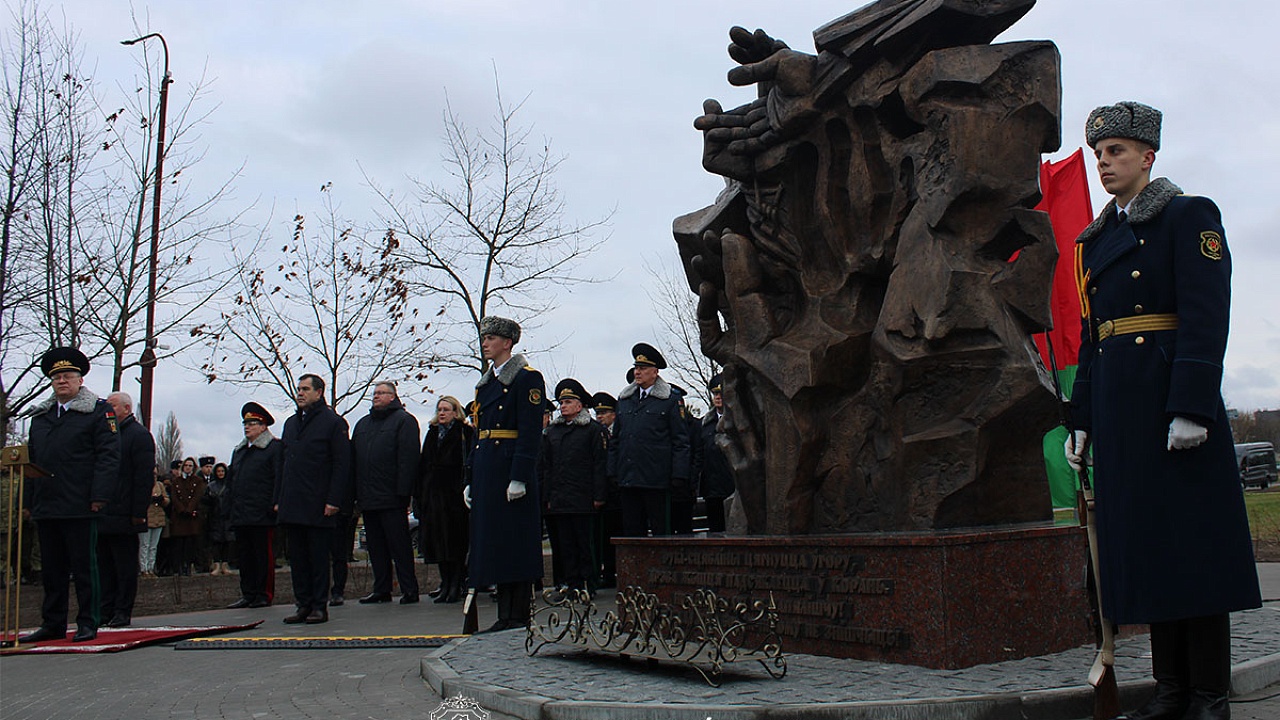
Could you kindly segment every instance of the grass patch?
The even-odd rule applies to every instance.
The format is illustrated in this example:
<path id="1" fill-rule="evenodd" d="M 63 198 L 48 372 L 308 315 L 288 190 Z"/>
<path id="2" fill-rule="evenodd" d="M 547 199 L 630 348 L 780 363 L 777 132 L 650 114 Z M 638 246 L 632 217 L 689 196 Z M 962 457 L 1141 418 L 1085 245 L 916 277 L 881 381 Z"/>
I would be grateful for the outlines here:
<path id="1" fill-rule="evenodd" d="M 1258 561 L 1275 562 L 1280 561 L 1280 491 L 1247 491 L 1244 496 L 1252 536 L 1254 540 L 1256 557 Z"/>

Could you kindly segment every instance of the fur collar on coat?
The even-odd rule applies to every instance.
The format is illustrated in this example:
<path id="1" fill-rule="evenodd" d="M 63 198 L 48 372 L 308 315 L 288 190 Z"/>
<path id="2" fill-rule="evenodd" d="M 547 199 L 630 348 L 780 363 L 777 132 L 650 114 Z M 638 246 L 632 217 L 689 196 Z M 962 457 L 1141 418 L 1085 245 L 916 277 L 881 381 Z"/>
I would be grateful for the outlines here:
<path id="1" fill-rule="evenodd" d="M 560 415 L 555 416 L 550 424 L 553 425 L 569 425 L 582 426 L 589 425 L 592 420 L 588 412 L 584 409 L 577 414 L 571 421 L 566 419 Z"/>
<path id="2" fill-rule="evenodd" d="M 671 396 L 672 390 L 669 383 L 659 376 L 649 391 L 649 394 L 658 399 L 666 399 Z M 619 400 L 630 397 L 636 394 L 640 389 L 637 383 L 633 382 L 620 392 L 618 398 Z"/>
<path id="3" fill-rule="evenodd" d="M 92 391 L 82 386 L 75 397 L 67 403 L 67 410 L 88 414 L 93 412 L 99 399 Z M 30 414 L 34 416 L 47 412 L 57 404 L 56 395 L 40 403 L 33 408 Z"/>
<path id="4" fill-rule="evenodd" d="M 265 449 L 274 438 L 274 437 L 269 429 L 265 429 L 251 444 L 246 438 L 242 438 L 239 444 L 234 448 L 233 452 L 252 444 L 254 448 Z"/>
<path id="5" fill-rule="evenodd" d="M 511 357 L 503 367 L 501 373 L 497 378 L 500 383 L 507 386 L 511 385 L 519 371 L 527 366 L 527 362 L 522 353 L 515 353 Z M 490 366 L 480 380 L 476 385 L 478 389 L 494 378 L 493 366 Z"/>
<path id="6" fill-rule="evenodd" d="M 1131 224 L 1139 224 L 1151 221 L 1164 209 L 1173 198 L 1182 194 L 1182 190 L 1166 178 L 1161 177 L 1152 181 L 1134 198 L 1129 207 L 1128 219 Z M 1081 243 L 1091 240 L 1099 235 L 1108 219 L 1114 216 L 1116 209 L 1116 201 L 1114 196 L 1103 210 L 1079 235 L 1076 242 Z"/>

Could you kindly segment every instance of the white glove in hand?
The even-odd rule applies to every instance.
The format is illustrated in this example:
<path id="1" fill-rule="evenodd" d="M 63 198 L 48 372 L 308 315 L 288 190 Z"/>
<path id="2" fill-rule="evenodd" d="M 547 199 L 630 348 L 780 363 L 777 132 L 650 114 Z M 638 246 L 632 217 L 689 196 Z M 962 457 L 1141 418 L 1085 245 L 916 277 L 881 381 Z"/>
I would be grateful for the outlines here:
<path id="1" fill-rule="evenodd" d="M 1064 454 L 1071 468 L 1077 472 L 1082 472 L 1087 465 L 1092 465 L 1092 459 L 1089 447 L 1089 435 L 1087 431 L 1077 429 L 1072 435 L 1070 432 L 1064 444 Z"/>
<path id="2" fill-rule="evenodd" d="M 506 495 L 509 502 L 512 502 L 525 496 L 527 491 L 525 482 L 511 481 L 506 491 Z"/>
<path id="3" fill-rule="evenodd" d="M 1184 417 L 1175 417 L 1170 424 L 1168 434 L 1168 450 L 1178 450 L 1194 448 L 1207 440 L 1208 432 L 1206 428 Z"/>
<path id="4" fill-rule="evenodd" d="M 464 486 L 463 493 L 463 497 L 464 503 L 469 510 L 472 506 L 470 490 L 470 486 Z"/>

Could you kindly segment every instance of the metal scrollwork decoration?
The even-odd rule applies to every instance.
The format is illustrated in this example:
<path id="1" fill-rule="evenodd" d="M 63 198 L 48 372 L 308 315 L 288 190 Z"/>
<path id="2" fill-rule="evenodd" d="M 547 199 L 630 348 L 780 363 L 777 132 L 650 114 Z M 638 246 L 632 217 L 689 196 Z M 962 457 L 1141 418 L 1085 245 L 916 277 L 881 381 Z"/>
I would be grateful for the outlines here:
<path id="1" fill-rule="evenodd" d="M 544 591 L 533 614 L 524 646 L 531 657 L 549 643 L 573 645 L 591 650 L 657 661 L 671 661 L 692 665 L 712 687 L 718 687 L 725 664 L 755 660 L 776 680 L 786 675 L 786 662 L 777 631 L 778 611 L 771 593 L 767 601 L 746 599 L 730 601 L 705 588 L 680 596 L 674 604 L 664 603 L 655 595 L 633 585 L 617 592 L 617 610 L 602 614 L 584 590 Z"/>

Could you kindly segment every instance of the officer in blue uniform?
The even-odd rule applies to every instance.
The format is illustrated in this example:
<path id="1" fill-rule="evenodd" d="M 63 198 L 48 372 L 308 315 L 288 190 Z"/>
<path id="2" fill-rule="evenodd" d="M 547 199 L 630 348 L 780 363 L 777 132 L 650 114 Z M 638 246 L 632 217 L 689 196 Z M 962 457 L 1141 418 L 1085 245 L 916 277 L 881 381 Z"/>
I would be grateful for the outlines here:
<path id="1" fill-rule="evenodd" d="M 537 464 L 541 442 L 545 388 L 542 374 L 528 365 L 523 355 L 511 352 L 521 335 L 520 325 L 509 319 L 489 315 L 481 320 L 482 352 L 490 367 L 477 384 L 475 405 L 476 441 L 468 462 L 470 480 L 463 493 L 471 510 L 471 548 L 469 558 L 469 580 L 472 587 L 481 588 L 496 584 L 498 600 L 498 620 L 483 633 L 527 627 L 534 580 L 541 578 L 543 569 Z"/>
<path id="2" fill-rule="evenodd" d="M 50 379 L 54 396 L 34 407 L 29 432 L 30 460 L 48 474 L 33 481 L 29 494 L 31 514 L 36 523 L 42 556 L 43 598 L 40 629 L 19 638 L 21 644 L 66 638 L 70 583 L 74 582 L 78 606 L 74 643 L 94 640 L 101 619 L 98 614 L 99 572 L 94 552 L 98 519 L 119 483 L 120 443 L 113 407 L 83 386 L 83 377 L 91 369 L 86 355 L 72 347 L 53 348 L 41 357 L 41 371 Z"/>
<path id="3" fill-rule="evenodd" d="M 1073 399 L 1076 434 L 1067 441 L 1067 458 L 1077 469 L 1087 462 L 1090 442 L 1095 470 L 1103 616 L 1117 624 L 1150 624 L 1156 694 L 1144 707 L 1124 717 L 1143 720 L 1229 718 L 1230 650 L 1229 612 L 1260 607 L 1260 595 L 1231 432 L 1220 391 L 1229 320 L 1231 261 L 1218 208 L 1207 198 L 1188 196 L 1166 178 L 1150 179 L 1160 140 L 1161 112 L 1136 102 L 1095 108 L 1086 122 L 1086 139 L 1095 152 L 1102 185 L 1114 198 L 1079 237 L 1075 256 L 1084 323 Z"/>
<path id="4" fill-rule="evenodd" d="M 657 349 L 645 342 L 632 347 L 634 365 L 630 376 L 635 379 L 619 393 L 612 439 L 609 446 L 609 476 L 616 479 L 620 491 L 623 515 L 624 534 L 628 536 L 667 535 L 671 533 L 671 496 L 673 486 L 688 484 L 690 477 L 689 433 L 679 396 L 670 384 L 659 376 L 659 370 L 667 368 L 667 363 Z"/>

